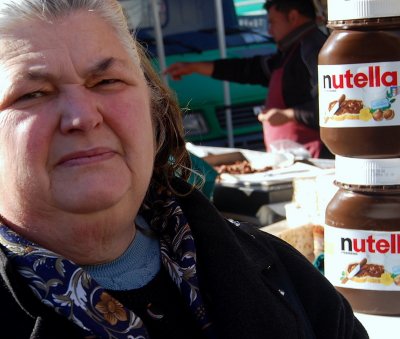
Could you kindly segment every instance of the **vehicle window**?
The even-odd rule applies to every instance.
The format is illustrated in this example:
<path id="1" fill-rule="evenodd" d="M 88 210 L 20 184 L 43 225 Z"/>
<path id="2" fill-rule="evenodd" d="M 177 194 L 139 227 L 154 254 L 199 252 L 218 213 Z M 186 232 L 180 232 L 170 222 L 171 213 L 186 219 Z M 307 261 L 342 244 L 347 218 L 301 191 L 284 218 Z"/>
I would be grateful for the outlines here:
<path id="1" fill-rule="evenodd" d="M 258 32 L 263 34 L 267 34 L 267 15 L 266 11 L 263 7 L 265 3 L 265 0 L 235 0 L 234 5 L 235 5 L 235 9 L 238 19 L 239 26 L 243 29 L 250 29 Z"/>
<path id="2" fill-rule="evenodd" d="M 160 6 L 160 20 L 164 42 L 164 48 L 166 56 L 188 53 L 201 53 L 208 50 L 218 50 L 217 29 L 215 7 L 215 0 L 157 0 Z M 265 13 L 256 17 L 257 10 L 262 10 L 262 3 L 266 0 L 257 1 L 256 7 L 247 7 L 242 4 L 236 5 L 235 0 L 223 0 L 223 9 L 227 47 L 233 47 L 270 42 L 266 32 Z M 137 37 L 146 47 L 150 55 L 155 56 L 156 50 L 152 8 L 150 0 L 120 0 L 128 17 L 131 29 L 137 31 Z M 242 17 L 248 18 L 241 27 L 238 21 L 238 10 Z"/>

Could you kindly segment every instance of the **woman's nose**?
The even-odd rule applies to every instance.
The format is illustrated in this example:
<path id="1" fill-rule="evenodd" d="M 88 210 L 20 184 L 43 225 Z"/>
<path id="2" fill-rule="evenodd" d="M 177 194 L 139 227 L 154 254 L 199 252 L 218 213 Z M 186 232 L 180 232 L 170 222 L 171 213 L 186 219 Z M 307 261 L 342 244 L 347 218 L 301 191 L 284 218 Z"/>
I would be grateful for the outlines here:
<path id="1" fill-rule="evenodd" d="M 100 125 L 103 121 L 103 117 L 99 109 L 98 103 L 94 100 L 93 95 L 90 90 L 83 87 L 78 88 L 71 88 L 67 90 L 62 94 L 62 98 L 60 101 L 60 106 L 61 115 L 60 128 L 62 133 L 81 132 L 86 132 Z"/>

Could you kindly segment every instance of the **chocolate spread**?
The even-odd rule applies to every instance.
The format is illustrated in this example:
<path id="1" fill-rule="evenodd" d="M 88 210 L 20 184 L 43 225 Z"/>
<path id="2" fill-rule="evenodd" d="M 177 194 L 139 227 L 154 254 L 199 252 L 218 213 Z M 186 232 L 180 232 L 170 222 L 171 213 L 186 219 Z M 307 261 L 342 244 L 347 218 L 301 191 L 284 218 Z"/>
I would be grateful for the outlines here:
<path id="1" fill-rule="evenodd" d="M 400 174 L 400 159 L 379 159 L 375 160 L 349 159 L 337 157 L 337 178 L 342 182 L 336 182 L 339 189 L 327 207 L 325 217 L 325 275 L 337 289 L 350 303 L 355 311 L 366 313 L 384 315 L 400 315 L 400 183 L 398 179 Z M 374 163 L 369 167 L 364 163 L 369 161 Z M 360 169 L 364 164 L 366 169 L 365 174 Z M 349 183 L 355 179 L 359 180 L 354 184 Z M 371 177 L 370 173 L 375 173 L 375 177 Z"/>
<path id="2" fill-rule="evenodd" d="M 381 276 L 384 272 L 384 267 L 383 265 L 369 264 L 364 264 L 360 269 L 355 275 L 355 277 L 364 278 L 362 277 L 367 277 L 380 278 Z M 357 265 L 357 262 L 349 265 L 347 270 L 349 274 Z"/>
<path id="3" fill-rule="evenodd" d="M 347 191 L 342 188 L 340 188 L 336 196 L 328 206 L 326 213 L 326 224 L 345 229 L 353 229 L 357 231 L 361 229 L 368 231 L 375 231 L 379 230 L 387 232 L 400 230 L 400 217 L 399 213 L 400 199 L 400 186 L 395 189 L 387 189 L 384 193 L 380 192 L 378 200 L 375 194 L 364 194 L 361 187 L 359 192 L 353 191 Z M 400 287 L 397 291 L 389 290 L 374 290 L 349 288 L 347 282 L 346 287 L 335 286 L 349 301 L 355 311 L 367 313 L 386 315 L 400 315 Z M 377 278 L 381 277 L 383 273 L 382 265 L 372 264 L 366 264 L 361 269 L 354 277 L 360 277 L 369 276 Z M 395 284 L 398 274 L 390 272 L 393 276 L 393 284 Z M 349 273 L 356 264 L 352 264 L 347 270 Z M 357 284 L 366 284 L 362 281 Z"/>
<path id="4" fill-rule="evenodd" d="M 329 105 L 329 109 L 332 110 L 337 104 L 337 108 L 334 113 L 336 115 L 340 115 L 348 113 L 351 114 L 359 114 L 363 106 L 363 102 L 360 100 L 343 100 L 342 102 L 338 101 L 334 100 L 336 101 L 332 101 Z"/>
<path id="5" fill-rule="evenodd" d="M 332 153 L 349 157 L 372 158 L 391 158 L 400 156 L 400 93 L 400 38 L 400 17 L 387 17 L 383 18 L 373 18 L 340 20 L 328 21 L 328 27 L 333 30 L 320 52 L 318 61 L 319 69 L 320 124 L 321 139 Z M 335 104 L 344 93 L 347 99 L 341 107 Z M 348 93 L 354 93 L 351 97 Z"/>

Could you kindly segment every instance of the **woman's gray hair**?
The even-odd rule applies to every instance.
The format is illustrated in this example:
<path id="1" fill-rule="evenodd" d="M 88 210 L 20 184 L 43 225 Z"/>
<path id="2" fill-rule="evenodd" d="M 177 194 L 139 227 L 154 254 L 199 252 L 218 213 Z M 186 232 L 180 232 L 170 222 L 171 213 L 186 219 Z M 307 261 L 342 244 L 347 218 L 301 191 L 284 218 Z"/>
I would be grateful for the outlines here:
<path id="1" fill-rule="evenodd" d="M 93 11 L 105 20 L 114 29 L 122 44 L 132 57 L 134 62 L 138 63 L 142 69 L 151 92 L 151 108 L 156 147 L 156 153 L 152 183 L 158 186 L 171 188 L 171 180 L 178 175 L 186 180 L 190 175 L 190 159 L 185 147 L 184 135 L 180 109 L 175 96 L 163 82 L 153 68 L 145 52 L 130 31 L 121 5 L 115 0 L 0 0 L 0 37 L 6 35 L 8 30 L 26 20 L 38 20 L 48 22 L 54 22 L 59 18 L 80 10 Z"/>
<path id="2" fill-rule="evenodd" d="M 79 10 L 94 11 L 108 22 L 115 31 L 121 42 L 126 49 L 132 52 L 132 44 L 133 40 L 120 4 L 114 0 L 0 0 L 0 35 L 7 34 L 7 28 L 13 25 L 17 25 L 22 20 L 38 20 L 49 22 L 53 22 L 58 18 L 67 15 L 72 12 Z"/>

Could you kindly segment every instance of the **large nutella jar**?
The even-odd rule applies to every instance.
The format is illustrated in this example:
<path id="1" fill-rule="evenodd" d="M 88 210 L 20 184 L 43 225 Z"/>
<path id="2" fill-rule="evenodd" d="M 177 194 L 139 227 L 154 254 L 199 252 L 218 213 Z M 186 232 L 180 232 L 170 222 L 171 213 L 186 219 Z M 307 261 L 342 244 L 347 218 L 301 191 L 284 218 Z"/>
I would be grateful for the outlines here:
<path id="1" fill-rule="evenodd" d="M 386 159 L 368 160 L 352 158 L 336 157 L 336 181 L 339 189 L 327 207 L 324 233 L 325 251 L 325 274 L 328 279 L 346 298 L 357 312 L 384 315 L 400 315 L 400 159 Z"/>
<path id="2" fill-rule="evenodd" d="M 400 17 L 400 0 L 328 0 L 328 27 L 333 30 L 320 52 L 318 61 L 319 105 L 321 138 L 333 154 L 349 157 L 372 158 L 390 158 L 400 156 Z"/>

